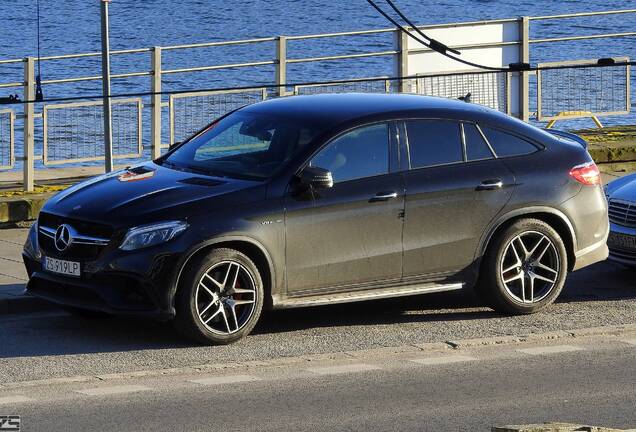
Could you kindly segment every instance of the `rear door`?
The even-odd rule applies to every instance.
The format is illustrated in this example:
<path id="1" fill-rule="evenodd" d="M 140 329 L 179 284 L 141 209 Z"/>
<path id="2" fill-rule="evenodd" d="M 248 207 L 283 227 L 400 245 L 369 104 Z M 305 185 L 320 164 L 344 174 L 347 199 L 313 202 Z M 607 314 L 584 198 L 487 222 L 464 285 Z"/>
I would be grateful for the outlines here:
<path id="1" fill-rule="evenodd" d="M 513 190 L 514 176 L 502 161 L 498 160 L 476 125 L 457 121 L 456 120 L 407 120 L 402 125 L 406 142 L 408 169 L 404 174 L 406 191 L 404 237 L 404 278 L 408 279 L 425 275 L 442 279 L 450 275 L 455 275 L 472 264 L 479 240 L 488 225 L 508 202 Z"/>

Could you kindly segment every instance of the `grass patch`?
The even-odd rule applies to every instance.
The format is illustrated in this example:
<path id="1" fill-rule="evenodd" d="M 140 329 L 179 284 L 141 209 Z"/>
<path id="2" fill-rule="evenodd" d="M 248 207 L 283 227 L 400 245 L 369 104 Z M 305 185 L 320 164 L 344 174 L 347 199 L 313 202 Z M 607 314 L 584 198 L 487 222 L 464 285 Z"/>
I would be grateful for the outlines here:
<path id="1" fill-rule="evenodd" d="M 34 191 L 28 192 L 19 190 L 0 191 L 0 198 L 8 198 L 17 197 L 28 196 L 36 194 L 41 194 L 57 192 L 64 190 L 71 185 L 38 185 L 34 187 Z"/>
<path id="2" fill-rule="evenodd" d="M 601 129 L 583 129 L 571 131 L 574 133 L 582 137 L 590 144 L 625 145 L 636 145 L 636 126 L 629 125 L 627 126 L 614 126 Z"/>

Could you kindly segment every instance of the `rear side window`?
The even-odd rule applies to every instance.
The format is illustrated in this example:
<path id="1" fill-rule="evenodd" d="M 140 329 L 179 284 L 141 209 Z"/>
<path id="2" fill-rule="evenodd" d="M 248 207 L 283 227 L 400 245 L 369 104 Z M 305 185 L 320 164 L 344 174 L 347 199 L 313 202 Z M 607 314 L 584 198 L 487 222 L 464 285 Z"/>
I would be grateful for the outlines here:
<path id="1" fill-rule="evenodd" d="M 494 157 L 490 149 L 475 125 L 470 123 L 463 123 L 467 160 L 470 161 L 489 159 Z"/>
<path id="2" fill-rule="evenodd" d="M 498 157 L 502 157 L 523 155 L 533 153 L 539 149 L 536 146 L 525 140 L 516 136 L 494 129 L 487 127 L 483 127 L 481 128 L 493 149 Z"/>
<path id="3" fill-rule="evenodd" d="M 437 120 L 414 120 L 405 122 L 408 139 L 411 168 L 418 168 L 458 162 L 463 162 L 463 153 L 459 123 L 453 121 Z"/>

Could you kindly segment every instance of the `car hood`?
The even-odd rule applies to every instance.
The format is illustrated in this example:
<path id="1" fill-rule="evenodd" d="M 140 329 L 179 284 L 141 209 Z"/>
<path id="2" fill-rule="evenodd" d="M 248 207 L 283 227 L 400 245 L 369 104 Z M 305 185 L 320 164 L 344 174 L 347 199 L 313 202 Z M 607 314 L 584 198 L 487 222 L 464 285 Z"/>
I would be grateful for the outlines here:
<path id="1" fill-rule="evenodd" d="M 205 176 L 168 168 L 152 163 L 145 163 L 131 168 L 95 177 L 68 188 L 51 198 L 42 210 L 58 215 L 76 219 L 103 222 L 116 227 L 151 222 L 161 217 L 184 218 L 203 211 L 210 211 L 211 200 L 216 200 L 231 193 L 261 186 L 263 182 Z M 259 193 L 255 194 L 240 194 L 243 200 L 248 195 L 255 199 L 262 198 Z M 237 199 L 228 199 L 234 203 Z"/>
<path id="2" fill-rule="evenodd" d="M 620 178 L 611 182 L 607 185 L 607 189 L 610 199 L 618 199 L 628 201 L 636 202 L 636 174 L 632 174 Z"/>

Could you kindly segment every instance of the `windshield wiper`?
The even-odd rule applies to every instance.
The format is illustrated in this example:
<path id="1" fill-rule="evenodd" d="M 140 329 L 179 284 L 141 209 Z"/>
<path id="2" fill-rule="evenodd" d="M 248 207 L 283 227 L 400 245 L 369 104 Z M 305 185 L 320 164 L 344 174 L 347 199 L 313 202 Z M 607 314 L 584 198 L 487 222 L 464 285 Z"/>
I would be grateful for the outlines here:
<path id="1" fill-rule="evenodd" d="M 227 177 L 217 173 L 205 168 L 189 165 L 185 165 L 177 164 L 166 160 L 162 162 L 162 165 L 182 172 L 191 172 L 204 175 L 218 177 Z"/>

